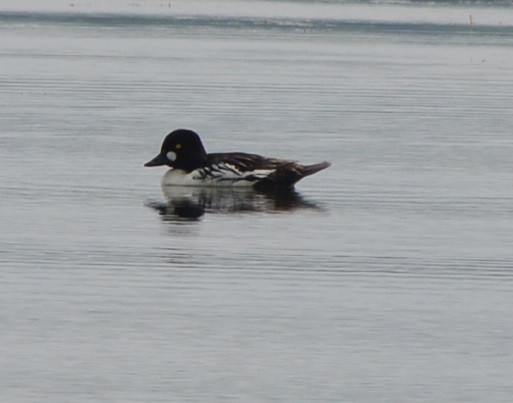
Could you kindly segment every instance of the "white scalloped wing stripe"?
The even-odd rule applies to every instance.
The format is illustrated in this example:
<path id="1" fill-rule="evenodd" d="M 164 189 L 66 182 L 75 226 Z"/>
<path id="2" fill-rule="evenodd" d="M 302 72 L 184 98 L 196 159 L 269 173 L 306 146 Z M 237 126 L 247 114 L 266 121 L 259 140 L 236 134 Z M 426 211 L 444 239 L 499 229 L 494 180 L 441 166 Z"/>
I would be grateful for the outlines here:
<path id="1" fill-rule="evenodd" d="M 257 177 L 262 179 L 268 176 L 276 170 L 274 169 L 261 169 L 259 170 L 249 171 L 244 173 L 243 175 L 244 177 L 249 176 Z"/>
<path id="2" fill-rule="evenodd" d="M 266 177 L 276 170 L 274 169 L 261 169 L 243 172 L 234 165 L 227 163 L 213 164 L 212 169 L 199 169 L 194 176 L 195 179 L 209 179 L 217 181 L 243 180 L 247 178 L 262 179 Z"/>
<path id="3" fill-rule="evenodd" d="M 276 170 L 274 169 L 259 169 L 251 171 L 247 171 L 243 172 L 239 170 L 236 166 L 228 163 L 218 163 L 220 164 L 215 164 L 216 168 L 223 172 L 223 179 L 243 179 L 248 177 L 262 179 L 266 177 Z"/>

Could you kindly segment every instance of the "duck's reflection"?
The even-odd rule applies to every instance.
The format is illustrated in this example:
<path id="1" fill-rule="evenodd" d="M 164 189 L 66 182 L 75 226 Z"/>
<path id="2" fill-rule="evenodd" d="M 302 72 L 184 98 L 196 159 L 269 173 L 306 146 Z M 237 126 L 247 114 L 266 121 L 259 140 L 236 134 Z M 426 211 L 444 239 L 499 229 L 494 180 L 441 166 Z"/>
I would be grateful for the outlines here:
<path id="1" fill-rule="evenodd" d="M 215 188 L 171 186 L 162 186 L 162 190 L 168 202 L 147 202 L 146 205 L 156 210 L 164 220 L 189 219 L 198 219 L 206 213 L 223 213 L 227 214 L 241 212 L 275 212 L 309 208 L 314 209 L 320 209 L 316 204 L 305 200 L 295 189 L 275 189 L 263 190 L 228 188 Z"/>

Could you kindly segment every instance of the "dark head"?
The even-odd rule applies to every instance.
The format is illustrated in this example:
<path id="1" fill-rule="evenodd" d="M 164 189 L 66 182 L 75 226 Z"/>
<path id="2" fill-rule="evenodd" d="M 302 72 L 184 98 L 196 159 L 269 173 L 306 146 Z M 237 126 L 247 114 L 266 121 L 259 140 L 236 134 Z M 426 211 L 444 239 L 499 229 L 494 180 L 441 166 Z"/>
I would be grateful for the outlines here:
<path id="1" fill-rule="evenodd" d="M 206 158 L 206 152 L 198 134 L 191 130 L 183 129 L 178 129 L 170 133 L 165 139 L 162 145 L 160 154 L 143 166 L 149 167 L 166 165 L 173 168 L 189 171 L 200 167 Z"/>

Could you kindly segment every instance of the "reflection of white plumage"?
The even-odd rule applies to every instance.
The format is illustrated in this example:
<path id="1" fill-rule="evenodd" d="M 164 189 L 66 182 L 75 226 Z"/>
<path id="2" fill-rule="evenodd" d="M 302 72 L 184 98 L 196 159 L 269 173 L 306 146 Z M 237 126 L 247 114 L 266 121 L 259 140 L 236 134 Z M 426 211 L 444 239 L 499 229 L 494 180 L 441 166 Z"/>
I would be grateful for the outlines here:
<path id="1" fill-rule="evenodd" d="M 162 145 L 160 154 L 144 166 L 155 166 L 166 165 L 173 168 L 164 175 L 162 183 L 166 185 L 197 186 L 244 186 L 267 187 L 292 187 L 298 181 L 304 177 L 313 174 L 330 166 L 330 163 L 326 162 L 310 165 L 302 165 L 294 161 L 274 158 L 267 158 L 259 155 L 236 152 L 207 154 L 198 135 L 190 130 L 180 129 L 172 132 L 165 139 Z"/>
<path id="2" fill-rule="evenodd" d="M 148 206 L 158 211 L 164 220 L 172 220 L 176 218 L 199 218 L 205 213 L 219 213 L 223 214 L 239 212 L 271 212 L 288 211 L 305 208 L 321 210 L 316 204 L 305 200 L 292 188 L 271 188 L 263 190 L 257 190 L 247 187 L 225 187 L 213 186 L 209 187 L 191 186 L 168 186 L 163 183 L 162 190 L 168 203 L 148 202 Z"/>

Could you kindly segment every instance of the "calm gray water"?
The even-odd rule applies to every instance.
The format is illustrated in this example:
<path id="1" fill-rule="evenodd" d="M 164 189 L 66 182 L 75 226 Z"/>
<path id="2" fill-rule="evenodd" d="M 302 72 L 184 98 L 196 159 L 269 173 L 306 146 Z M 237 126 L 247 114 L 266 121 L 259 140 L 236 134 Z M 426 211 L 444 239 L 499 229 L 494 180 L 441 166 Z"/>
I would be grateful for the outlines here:
<path id="1" fill-rule="evenodd" d="M 510 401 L 513 391 L 513 229 L 513 79 L 513 11 L 497 2 L 486 7 L 466 4 L 345 4 L 237 2 L 109 2 L 53 2 L 45 7 L 7 1 L 0 4 L 0 305 L 0 400 L 17 402 L 148 401 Z M 163 136 L 179 126 L 199 130 L 209 151 L 243 151 L 310 162 L 329 160 L 334 166 L 299 183 L 295 193 L 284 195 L 213 191 L 161 191 L 160 178 L 166 170 L 141 166 L 158 152 Z"/>

